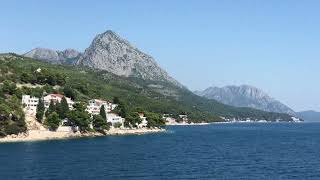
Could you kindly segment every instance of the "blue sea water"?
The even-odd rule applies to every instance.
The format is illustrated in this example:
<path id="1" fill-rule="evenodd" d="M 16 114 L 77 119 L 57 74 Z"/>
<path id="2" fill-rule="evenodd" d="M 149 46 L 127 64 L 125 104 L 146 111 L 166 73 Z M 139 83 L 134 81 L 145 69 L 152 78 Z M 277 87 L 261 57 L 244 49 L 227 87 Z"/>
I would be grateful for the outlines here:
<path id="1" fill-rule="evenodd" d="M 276 179 L 320 179 L 320 123 L 281 123 L 277 124 L 220 124 L 204 126 L 177 126 L 167 127 L 167 133 L 141 135 L 119 136 L 36 142 L 0 144 L 0 180 L 31 179 L 56 179 L 60 180 L 73 179 L 77 180 L 82 179 L 156 179 Z"/>

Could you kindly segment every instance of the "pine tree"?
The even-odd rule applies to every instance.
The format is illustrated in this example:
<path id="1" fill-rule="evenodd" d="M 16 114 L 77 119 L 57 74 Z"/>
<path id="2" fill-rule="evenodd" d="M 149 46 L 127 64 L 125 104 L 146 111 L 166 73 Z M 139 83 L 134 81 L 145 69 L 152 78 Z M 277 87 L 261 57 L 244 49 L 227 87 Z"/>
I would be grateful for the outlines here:
<path id="1" fill-rule="evenodd" d="M 109 125 L 106 121 L 106 120 L 101 117 L 101 115 L 94 115 L 93 118 L 93 128 L 98 131 L 109 130 L 110 126 Z"/>
<path id="2" fill-rule="evenodd" d="M 85 105 L 82 103 L 77 103 L 74 105 L 74 109 L 68 113 L 68 118 L 73 125 L 79 127 L 81 132 L 84 132 L 89 130 L 90 129 L 89 124 L 90 126 L 90 116 L 86 110 Z"/>
<path id="3" fill-rule="evenodd" d="M 49 115 L 48 116 L 45 121 L 44 124 L 46 126 L 51 130 L 55 131 L 59 126 L 61 121 L 58 114 L 55 112 L 54 112 Z"/>
<path id="4" fill-rule="evenodd" d="M 104 105 L 102 105 L 100 109 L 100 115 L 105 121 L 106 119 L 106 113 Z"/>
<path id="5" fill-rule="evenodd" d="M 45 115 L 47 117 L 52 113 L 56 111 L 56 106 L 54 102 L 53 101 L 52 99 L 49 105 L 49 107 L 46 112 Z"/>
<path id="6" fill-rule="evenodd" d="M 69 107 L 67 101 L 65 97 L 64 96 L 59 104 L 56 104 L 56 110 L 59 115 L 59 116 L 61 119 L 65 119 L 67 116 L 68 111 L 69 113 Z"/>
<path id="7" fill-rule="evenodd" d="M 44 104 L 42 99 L 40 99 L 38 105 L 37 106 L 37 110 L 36 117 L 37 121 L 42 122 L 44 114 L 45 109 Z"/>

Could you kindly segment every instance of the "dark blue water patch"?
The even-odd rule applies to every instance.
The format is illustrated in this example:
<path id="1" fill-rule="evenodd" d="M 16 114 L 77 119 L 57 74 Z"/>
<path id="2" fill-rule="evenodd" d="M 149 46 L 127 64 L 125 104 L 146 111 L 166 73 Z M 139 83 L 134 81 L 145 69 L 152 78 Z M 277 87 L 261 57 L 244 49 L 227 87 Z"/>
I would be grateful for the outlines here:
<path id="1" fill-rule="evenodd" d="M 178 126 L 168 127 L 168 133 L 125 136 L 109 136 L 105 137 L 21 143 L 0 144 L 0 179 L 85 179 L 187 179 L 316 179 L 320 179 L 320 123 L 305 123 L 295 124 L 291 123 L 275 124 L 220 124 L 204 126 Z"/>

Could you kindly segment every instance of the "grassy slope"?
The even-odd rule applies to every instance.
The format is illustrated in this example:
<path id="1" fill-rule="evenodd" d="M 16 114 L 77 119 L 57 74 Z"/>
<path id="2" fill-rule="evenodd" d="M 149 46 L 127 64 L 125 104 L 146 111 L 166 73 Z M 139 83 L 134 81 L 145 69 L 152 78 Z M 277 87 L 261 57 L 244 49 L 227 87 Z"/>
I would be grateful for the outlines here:
<path id="1" fill-rule="evenodd" d="M 118 97 L 127 103 L 131 108 L 136 107 L 141 107 L 147 110 L 162 113 L 178 114 L 185 112 L 195 121 L 200 121 L 204 120 L 209 121 L 217 121 L 221 120 L 218 116 L 242 118 L 247 118 L 273 120 L 280 118 L 284 120 L 290 120 L 289 116 L 285 114 L 273 113 L 266 112 L 249 108 L 238 108 L 225 105 L 213 100 L 209 100 L 198 96 L 186 89 L 182 89 L 163 82 L 149 82 L 136 78 L 128 78 L 120 77 L 104 71 L 98 71 L 83 67 L 77 67 L 62 65 L 54 65 L 31 59 L 14 55 L 15 59 L 10 61 L 10 70 L 17 76 L 13 79 L 18 79 L 22 72 L 32 70 L 30 69 L 44 68 L 67 75 L 67 81 L 66 85 L 77 89 L 79 93 L 78 100 L 85 100 L 92 98 L 101 98 L 110 100 L 114 97 Z M 167 96 L 160 92 L 167 90 L 176 94 Z M 149 87 L 150 84 L 162 85 L 162 88 Z M 86 89 L 87 92 L 82 92 L 81 89 Z"/>

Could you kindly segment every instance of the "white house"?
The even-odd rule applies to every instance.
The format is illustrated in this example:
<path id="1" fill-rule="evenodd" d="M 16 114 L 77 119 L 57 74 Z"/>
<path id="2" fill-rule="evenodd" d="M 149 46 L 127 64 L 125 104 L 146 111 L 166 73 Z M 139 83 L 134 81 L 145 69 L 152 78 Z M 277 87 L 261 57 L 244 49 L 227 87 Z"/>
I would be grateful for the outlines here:
<path id="1" fill-rule="evenodd" d="M 291 117 L 291 118 L 293 121 L 294 122 L 302 122 L 299 118 L 295 117 Z"/>
<path id="2" fill-rule="evenodd" d="M 146 116 L 145 118 L 144 113 L 139 113 L 139 116 L 141 120 L 142 120 L 140 124 L 137 125 L 139 129 L 140 128 L 147 127 L 148 122 Z"/>
<path id="3" fill-rule="evenodd" d="M 177 123 L 175 118 L 171 117 L 163 117 L 163 118 L 167 124 L 176 124 Z"/>
<path id="4" fill-rule="evenodd" d="M 36 113 L 37 106 L 39 102 L 39 98 L 30 96 L 31 95 L 22 95 L 22 104 L 25 108 L 27 110 L 33 113 Z"/>
<path id="5" fill-rule="evenodd" d="M 48 108 L 50 104 L 51 100 L 52 101 L 55 103 L 59 102 L 59 104 L 64 96 L 60 94 L 48 94 L 48 95 L 43 97 L 43 100 L 45 108 Z M 74 100 L 73 102 L 70 98 L 66 97 L 65 97 L 67 101 L 69 108 L 70 109 L 72 109 L 74 104 Z"/>
<path id="6" fill-rule="evenodd" d="M 126 120 L 117 114 L 113 113 L 108 113 L 106 114 L 107 122 L 109 122 L 114 126 L 116 124 L 121 124 L 121 128 L 122 126 L 123 128 L 124 120 Z"/>
<path id="7" fill-rule="evenodd" d="M 100 109 L 103 105 L 104 106 L 106 113 L 106 114 L 110 112 L 116 108 L 117 106 L 117 105 L 107 101 L 96 99 L 92 99 L 91 101 L 90 99 L 87 107 L 87 110 L 90 114 L 94 115 L 98 115 L 100 113 Z"/>
<path id="8" fill-rule="evenodd" d="M 188 120 L 188 116 L 186 115 L 179 115 L 179 120 L 180 118 L 183 122 L 187 122 Z"/>

